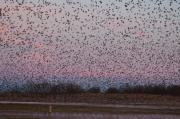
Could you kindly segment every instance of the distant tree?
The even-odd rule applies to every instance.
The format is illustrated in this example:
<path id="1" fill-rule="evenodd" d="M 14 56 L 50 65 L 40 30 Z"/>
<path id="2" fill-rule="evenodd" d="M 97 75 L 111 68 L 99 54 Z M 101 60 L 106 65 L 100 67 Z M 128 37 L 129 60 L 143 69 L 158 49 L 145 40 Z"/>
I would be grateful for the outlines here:
<path id="1" fill-rule="evenodd" d="M 114 87 L 111 87 L 107 89 L 105 93 L 119 93 L 119 90 L 118 89 Z"/>
<path id="2" fill-rule="evenodd" d="M 64 92 L 67 93 L 83 93 L 85 91 L 78 85 L 74 84 L 70 83 L 71 84 L 66 84 L 64 88 Z"/>
<path id="3" fill-rule="evenodd" d="M 101 92 L 99 87 L 94 87 L 90 88 L 87 92 L 92 93 L 100 93 Z"/>
<path id="4" fill-rule="evenodd" d="M 16 2 L 20 5 L 24 4 L 25 0 L 16 0 Z"/>

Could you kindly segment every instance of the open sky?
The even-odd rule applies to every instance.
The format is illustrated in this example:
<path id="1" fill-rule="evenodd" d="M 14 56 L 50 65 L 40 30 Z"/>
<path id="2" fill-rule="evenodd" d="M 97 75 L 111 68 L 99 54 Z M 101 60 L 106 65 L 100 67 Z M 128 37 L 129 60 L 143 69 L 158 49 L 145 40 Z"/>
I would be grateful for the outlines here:
<path id="1" fill-rule="evenodd" d="M 1 79 L 35 80 L 40 80 L 40 79 L 52 81 L 57 80 L 71 80 L 80 83 L 90 83 L 90 85 L 117 85 L 116 82 L 141 83 L 160 83 L 164 82 L 168 84 L 180 84 L 180 0 L 52 0 L 25 0 L 23 4 L 21 4 L 21 0 L 18 3 L 14 0 L 0 0 L 0 75 Z M 102 82 L 106 79 L 111 82 Z"/>

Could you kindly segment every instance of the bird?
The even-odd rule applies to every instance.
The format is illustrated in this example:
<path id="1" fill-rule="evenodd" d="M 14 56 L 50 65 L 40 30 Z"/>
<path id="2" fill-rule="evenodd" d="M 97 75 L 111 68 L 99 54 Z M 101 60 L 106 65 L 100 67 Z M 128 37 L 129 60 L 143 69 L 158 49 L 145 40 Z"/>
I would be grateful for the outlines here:
<path id="1" fill-rule="evenodd" d="M 143 0 L 131 0 L 127 1 L 119 0 L 106 1 L 98 0 L 99 1 L 89 0 L 88 2 L 70 1 L 71 0 L 58 2 L 55 5 L 53 1 L 38 0 L 29 2 L 27 1 L 4 1 L 5 6 L 0 7 L 0 20 L 2 25 L 7 27 L 6 32 L 0 32 L 0 55 L 8 59 L 9 63 L 13 62 L 32 72 L 26 75 L 42 74 L 44 76 L 55 75 L 60 78 L 62 73 L 63 74 L 68 76 L 73 75 L 79 76 L 83 75 L 92 78 L 122 77 L 126 76 L 126 78 L 131 76 L 135 78 L 146 78 L 151 75 L 152 79 L 157 70 L 159 74 L 158 79 L 162 76 L 171 75 L 170 68 L 177 72 L 175 65 L 178 65 L 179 27 L 179 4 L 177 0 L 152 0 L 148 2 Z M 76 69 L 76 67 L 81 67 L 73 72 L 71 69 Z M 24 62 L 29 66 L 22 66 Z M 52 74 L 54 70 L 57 74 Z"/>

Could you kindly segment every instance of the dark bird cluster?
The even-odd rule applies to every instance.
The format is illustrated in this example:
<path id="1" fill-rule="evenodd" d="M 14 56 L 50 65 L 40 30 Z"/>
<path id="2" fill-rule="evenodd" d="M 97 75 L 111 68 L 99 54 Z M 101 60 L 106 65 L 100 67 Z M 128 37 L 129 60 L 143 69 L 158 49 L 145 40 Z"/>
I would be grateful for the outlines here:
<path id="1" fill-rule="evenodd" d="M 179 70 L 180 66 L 180 2 L 177 0 L 126 0 L 86 0 L 82 2 L 79 2 L 75 0 L 64 0 L 55 2 L 48 0 L 1 0 L 0 15 L 0 75 L 5 77 L 9 73 L 12 77 L 19 76 L 23 78 L 38 79 L 57 79 L 60 77 L 71 77 L 71 80 L 81 84 L 81 81 L 77 81 L 77 78 L 81 79 L 83 76 L 83 82 L 88 80 L 90 86 L 94 85 L 94 81 L 100 83 L 96 85 L 118 85 L 114 79 L 124 79 L 124 83 L 161 83 L 162 79 L 167 83 L 179 83 L 180 74 Z M 98 78 L 109 79 L 113 79 L 107 84 L 106 80 L 100 82 Z"/>

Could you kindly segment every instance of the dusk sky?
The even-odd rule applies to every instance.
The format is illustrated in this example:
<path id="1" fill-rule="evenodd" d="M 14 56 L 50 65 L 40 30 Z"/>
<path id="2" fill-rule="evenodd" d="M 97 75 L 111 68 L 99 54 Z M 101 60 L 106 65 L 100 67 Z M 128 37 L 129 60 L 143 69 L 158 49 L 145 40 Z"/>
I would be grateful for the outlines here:
<path id="1" fill-rule="evenodd" d="M 56 80 L 71 80 L 81 84 L 85 83 L 90 83 L 90 85 L 103 85 L 103 81 L 107 78 L 110 82 L 106 85 L 116 85 L 116 82 L 135 83 L 134 80 L 138 83 L 160 83 L 164 82 L 168 84 L 180 84 L 180 0 L 43 0 L 27 0 L 22 4 L 20 4 L 22 0 L 18 0 L 19 4 L 10 0 L 0 0 L 0 76 L 1 80 L 5 79 L 32 80 L 38 80 L 42 79 L 51 81 Z"/>

